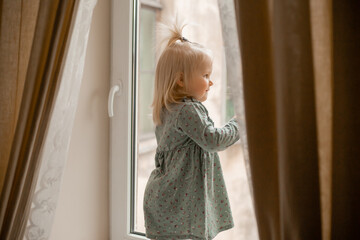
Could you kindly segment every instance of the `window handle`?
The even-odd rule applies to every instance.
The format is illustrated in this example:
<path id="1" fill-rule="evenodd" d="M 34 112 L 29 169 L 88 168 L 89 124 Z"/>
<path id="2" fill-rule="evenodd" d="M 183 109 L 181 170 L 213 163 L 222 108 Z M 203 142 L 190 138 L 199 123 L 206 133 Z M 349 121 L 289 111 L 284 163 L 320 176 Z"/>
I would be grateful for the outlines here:
<path id="1" fill-rule="evenodd" d="M 114 115 L 113 104 L 114 106 L 114 99 L 115 95 L 120 89 L 119 85 L 114 85 L 110 90 L 108 100 L 108 113 L 109 117 L 113 117 Z"/>

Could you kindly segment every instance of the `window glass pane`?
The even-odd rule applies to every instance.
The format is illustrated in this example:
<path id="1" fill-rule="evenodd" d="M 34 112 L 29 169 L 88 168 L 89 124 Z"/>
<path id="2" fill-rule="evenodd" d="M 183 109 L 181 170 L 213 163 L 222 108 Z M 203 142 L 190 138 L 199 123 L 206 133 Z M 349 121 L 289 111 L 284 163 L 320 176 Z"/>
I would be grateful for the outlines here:
<path id="1" fill-rule="evenodd" d="M 140 9 L 140 39 L 139 37 L 140 45 L 140 59 L 139 63 L 140 71 L 148 71 L 153 72 L 155 68 L 155 50 L 153 47 L 155 43 L 155 32 L 154 32 L 156 20 L 156 10 L 152 8 L 142 7 Z"/>
<path id="2" fill-rule="evenodd" d="M 214 57 L 212 79 L 214 85 L 209 92 L 208 99 L 204 104 L 207 108 L 210 116 L 218 128 L 234 116 L 234 107 L 228 93 L 229 89 L 226 79 L 226 70 L 220 20 L 217 0 L 200 0 L 196 1 L 190 0 L 154 0 L 160 8 L 149 7 L 142 4 L 140 9 L 139 50 L 138 108 L 137 116 L 138 122 L 137 138 L 136 171 L 134 230 L 141 233 L 145 233 L 143 210 L 143 195 L 147 181 L 151 172 L 155 167 L 154 159 L 156 148 L 156 142 L 151 114 L 151 106 L 155 73 L 156 45 L 157 38 L 156 33 L 156 22 L 160 19 L 171 19 L 175 13 L 190 24 L 184 29 L 183 36 L 191 41 L 199 43 L 212 50 Z M 242 150 L 239 143 L 219 153 L 221 161 L 235 224 L 233 229 L 221 233 L 214 239 L 218 240 L 239 239 L 257 239 L 257 232 L 248 185 Z"/>
<path id="3" fill-rule="evenodd" d="M 138 116 L 139 116 L 138 121 L 139 140 L 141 140 L 145 137 L 146 138 L 149 134 L 152 135 L 154 126 L 152 119 L 150 105 L 152 101 L 153 92 L 154 78 L 154 73 L 148 72 L 140 72 L 139 77 L 139 87 L 138 94 L 139 98 L 138 107 L 139 111 Z"/>
<path id="4" fill-rule="evenodd" d="M 226 100 L 226 116 L 225 120 L 228 121 L 235 115 L 234 105 L 229 95 L 227 93 Z"/>
<path id="5" fill-rule="evenodd" d="M 137 84 L 138 88 L 137 115 L 137 135 L 137 146 L 136 163 L 137 169 L 135 169 L 136 173 L 134 197 L 135 202 L 134 217 L 134 231 L 136 232 L 145 233 L 144 220 L 142 208 L 143 200 L 143 195 L 148 177 L 154 167 L 154 158 L 156 147 L 156 141 L 154 131 L 154 125 L 152 119 L 152 111 L 151 106 L 153 95 L 153 90 L 155 74 L 155 40 L 155 29 L 157 9 L 148 7 L 141 5 L 139 15 L 139 70 Z"/>
<path id="6" fill-rule="evenodd" d="M 140 47 L 139 56 L 139 60 L 138 99 L 139 97 L 138 106 L 139 111 L 138 116 L 138 126 L 139 138 L 140 140 L 153 132 L 153 126 L 151 114 L 151 109 L 150 105 L 152 101 L 153 94 L 153 90 L 155 71 L 155 50 L 153 46 L 155 45 L 155 32 L 154 32 L 156 20 L 156 10 L 151 8 L 142 7 L 140 10 L 140 24 L 139 49 Z"/>

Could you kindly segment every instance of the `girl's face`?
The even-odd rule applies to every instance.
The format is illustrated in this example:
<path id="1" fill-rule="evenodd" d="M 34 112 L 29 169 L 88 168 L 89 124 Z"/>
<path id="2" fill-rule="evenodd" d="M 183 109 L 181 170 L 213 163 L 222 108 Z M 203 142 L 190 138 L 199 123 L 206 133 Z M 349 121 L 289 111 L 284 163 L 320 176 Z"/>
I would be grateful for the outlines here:
<path id="1" fill-rule="evenodd" d="M 187 90 L 188 94 L 201 102 L 205 101 L 207 98 L 208 91 L 210 90 L 210 85 L 211 87 L 214 83 L 210 80 L 210 76 L 212 72 L 212 62 L 209 60 L 205 60 L 199 67 L 193 74 L 193 76 L 191 80 L 190 80 L 188 84 Z"/>

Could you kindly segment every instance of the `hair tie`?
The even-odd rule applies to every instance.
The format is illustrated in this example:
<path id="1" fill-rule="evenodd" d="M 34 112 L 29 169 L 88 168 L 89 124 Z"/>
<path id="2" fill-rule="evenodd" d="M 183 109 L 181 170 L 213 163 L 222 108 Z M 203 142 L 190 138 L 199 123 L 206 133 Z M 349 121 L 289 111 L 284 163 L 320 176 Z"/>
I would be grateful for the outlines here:
<path id="1" fill-rule="evenodd" d="M 184 42 L 191 42 L 189 40 L 184 37 L 181 37 L 181 41 Z"/>

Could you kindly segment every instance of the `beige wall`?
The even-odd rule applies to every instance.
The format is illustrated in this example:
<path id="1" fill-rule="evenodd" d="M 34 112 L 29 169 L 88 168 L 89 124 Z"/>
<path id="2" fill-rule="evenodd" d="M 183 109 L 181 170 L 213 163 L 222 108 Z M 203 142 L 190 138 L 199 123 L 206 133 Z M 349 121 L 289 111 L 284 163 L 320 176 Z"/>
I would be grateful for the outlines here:
<path id="1" fill-rule="evenodd" d="M 94 13 L 90 32 L 80 96 L 71 140 L 67 165 L 63 177 L 60 195 L 50 240 L 101 240 L 109 238 L 108 231 L 109 225 L 108 200 L 108 159 L 109 125 L 107 114 L 107 96 L 109 88 L 110 66 L 110 0 L 98 0 Z"/>

